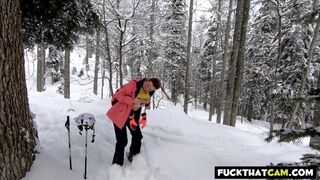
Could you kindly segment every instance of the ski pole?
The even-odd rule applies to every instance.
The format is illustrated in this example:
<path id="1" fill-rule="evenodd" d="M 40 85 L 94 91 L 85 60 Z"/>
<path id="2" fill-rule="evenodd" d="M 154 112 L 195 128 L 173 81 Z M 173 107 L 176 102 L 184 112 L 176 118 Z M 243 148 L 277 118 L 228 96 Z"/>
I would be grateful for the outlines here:
<path id="1" fill-rule="evenodd" d="M 66 129 L 67 127 L 68 133 L 68 137 L 69 151 L 69 160 L 70 170 L 72 170 L 72 163 L 71 152 L 71 148 L 70 133 L 70 123 L 69 116 L 67 116 L 67 120 L 65 124 Z"/>
<path id="2" fill-rule="evenodd" d="M 84 179 L 87 179 L 86 174 L 87 176 L 87 136 L 88 132 L 87 134 L 88 127 L 86 125 L 85 128 L 86 132 L 85 141 L 85 166 Z"/>
<path id="3" fill-rule="evenodd" d="M 88 113 L 82 113 L 76 118 L 75 119 L 75 120 L 78 125 L 79 131 L 80 129 L 79 134 L 82 135 L 82 132 L 84 128 L 86 132 L 85 137 L 85 160 L 84 175 L 84 179 L 87 179 L 87 156 L 88 138 L 88 130 L 93 130 L 92 142 L 94 142 L 95 130 L 94 131 L 95 118 L 92 114 Z"/>

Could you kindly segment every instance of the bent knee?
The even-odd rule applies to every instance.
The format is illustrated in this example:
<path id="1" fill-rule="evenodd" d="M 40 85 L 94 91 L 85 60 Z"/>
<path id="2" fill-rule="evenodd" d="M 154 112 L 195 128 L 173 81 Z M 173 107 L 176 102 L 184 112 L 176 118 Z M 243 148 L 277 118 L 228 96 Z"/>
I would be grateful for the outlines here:
<path id="1" fill-rule="evenodd" d="M 138 134 L 136 134 L 132 137 L 137 140 L 141 140 L 143 137 L 144 136 L 140 133 Z"/>

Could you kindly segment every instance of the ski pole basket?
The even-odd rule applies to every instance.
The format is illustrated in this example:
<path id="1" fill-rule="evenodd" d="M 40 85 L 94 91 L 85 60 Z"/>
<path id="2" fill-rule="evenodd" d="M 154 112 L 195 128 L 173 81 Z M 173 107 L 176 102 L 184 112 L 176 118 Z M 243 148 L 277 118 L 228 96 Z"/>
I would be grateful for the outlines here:
<path id="1" fill-rule="evenodd" d="M 76 116 L 75 121 L 76 122 L 79 130 L 79 134 L 82 135 L 82 131 L 84 130 L 88 131 L 86 130 L 91 130 L 93 131 L 92 140 L 91 142 L 93 143 L 94 142 L 95 132 L 95 127 L 94 129 L 95 121 L 96 121 L 94 115 L 93 115 L 90 113 L 84 113 L 80 114 L 77 118 Z"/>
<path id="2" fill-rule="evenodd" d="M 83 113 L 76 117 L 75 119 L 75 123 L 76 121 L 79 130 L 79 134 L 82 135 L 82 131 L 85 130 L 85 165 L 84 179 L 87 179 L 86 174 L 87 176 L 87 140 L 88 130 L 92 130 L 93 132 L 91 144 L 92 143 L 94 142 L 95 132 L 95 127 L 94 129 L 95 121 L 96 121 L 94 115 L 93 115 L 89 113 Z"/>

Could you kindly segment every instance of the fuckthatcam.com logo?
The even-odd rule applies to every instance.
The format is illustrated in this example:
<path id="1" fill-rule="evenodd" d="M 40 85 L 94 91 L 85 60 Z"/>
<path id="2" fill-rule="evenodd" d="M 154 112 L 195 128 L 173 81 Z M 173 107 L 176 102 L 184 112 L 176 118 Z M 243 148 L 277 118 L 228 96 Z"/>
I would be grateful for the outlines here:
<path id="1" fill-rule="evenodd" d="M 271 179 L 292 179 L 290 178 L 297 179 L 316 179 L 317 175 L 317 167 L 315 166 L 286 166 L 288 167 L 282 166 L 245 166 L 247 167 L 241 166 L 216 166 L 214 169 L 214 175 L 215 179 L 245 179 L 249 178 L 264 179 L 266 178 Z"/>

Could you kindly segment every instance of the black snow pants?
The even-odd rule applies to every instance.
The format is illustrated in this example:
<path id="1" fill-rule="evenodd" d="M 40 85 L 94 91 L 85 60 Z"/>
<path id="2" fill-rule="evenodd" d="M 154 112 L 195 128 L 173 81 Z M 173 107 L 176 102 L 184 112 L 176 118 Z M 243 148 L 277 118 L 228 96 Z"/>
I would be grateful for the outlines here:
<path id="1" fill-rule="evenodd" d="M 142 136 L 141 130 L 139 124 L 140 115 L 141 111 L 141 107 L 139 110 L 135 111 L 131 111 L 129 115 L 134 114 L 134 118 L 136 122 L 139 125 L 134 130 L 130 128 L 129 120 L 130 121 L 129 116 L 124 127 L 121 129 L 114 124 L 115 135 L 116 137 L 116 142 L 115 151 L 112 164 L 117 164 L 121 166 L 123 165 L 124 159 L 124 154 L 125 148 L 128 142 L 127 133 L 127 126 L 132 136 L 132 139 L 130 149 L 131 154 L 134 155 L 139 154 L 140 152 Z"/>

